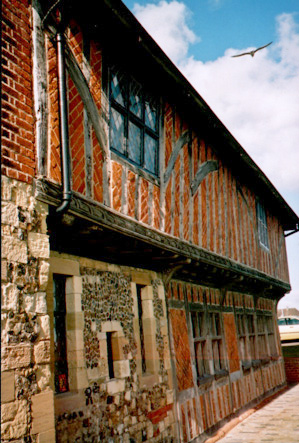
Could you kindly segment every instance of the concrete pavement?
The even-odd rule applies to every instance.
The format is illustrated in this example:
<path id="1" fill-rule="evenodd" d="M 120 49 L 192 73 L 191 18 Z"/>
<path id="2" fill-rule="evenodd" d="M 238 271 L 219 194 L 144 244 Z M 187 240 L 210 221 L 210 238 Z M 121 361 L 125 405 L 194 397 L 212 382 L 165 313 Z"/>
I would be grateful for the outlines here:
<path id="1" fill-rule="evenodd" d="M 214 440 L 220 443 L 260 443 L 264 442 L 287 443 L 299 443 L 299 383 L 290 387 L 279 395 L 275 397 L 264 406 L 255 411 L 232 429 L 222 438 L 223 434 L 218 432 L 218 438 Z"/>

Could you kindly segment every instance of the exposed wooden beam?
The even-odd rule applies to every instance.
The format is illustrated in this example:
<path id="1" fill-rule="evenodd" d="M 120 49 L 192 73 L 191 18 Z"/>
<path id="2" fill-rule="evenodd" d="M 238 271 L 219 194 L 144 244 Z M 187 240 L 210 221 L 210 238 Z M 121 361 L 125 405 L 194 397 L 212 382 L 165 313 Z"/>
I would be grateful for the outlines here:
<path id="1" fill-rule="evenodd" d="M 48 133 L 48 107 L 47 72 L 47 65 L 45 47 L 45 36 L 41 19 L 42 13 L 39 2 L 34 0 L 32 5 L 33 29 L 33 74 L 34 100 L 35 116 L 37 163 L 38 175 L 44 176 L 47 175 L 47 155 Z"/>
<path id="2" fill-rule="evenodd" d="M 200 184 L 208 174 L 219 169 L 218 161 L 212 160 L 208 160 L 199 166 L 199 168 L 191 184 L 191 192 L 192 196 L 195 194 Z"/>
<path id="3" fill-rule="evenodd" d="M 163 181 L 165 185 L 168 181 L 170 177 L 175 164 L 177 158 L 180 152 L 184 145 L 188 142 L 189 138 L 189 131 L 184 131 L 176 142 L 173 150 L 170 157 L 167 167 L 165 171 Z"/>
<path id="4" fill-rule="evenodd" d="M 106 134 L 102 126 L 101 119 L 96 105 L 92 95 L 90 91 L 88 83 L 83 73 L 77 63 L 72 53 L 70 48 L 66 45 L 66 62 L 69 74 L 74 82 L 84 104 L 86 110 L 95 132 L 98 141 L 103 151 L 104 156 L 106 160 L 108 155 L 107 148 L 107 139 Z"/>

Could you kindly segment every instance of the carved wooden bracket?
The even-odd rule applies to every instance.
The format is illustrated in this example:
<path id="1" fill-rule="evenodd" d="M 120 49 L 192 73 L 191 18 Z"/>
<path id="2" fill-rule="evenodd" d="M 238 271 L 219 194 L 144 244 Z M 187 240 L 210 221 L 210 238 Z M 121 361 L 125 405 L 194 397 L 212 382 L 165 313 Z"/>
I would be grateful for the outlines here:
<path id="1" fill-rule="evenodd" d="M 163 181 L 165 185 L 168 181 L 170 177 L 174 167 L 177 158 L 180 152 L 184 145 L 188 142 L 189 138 L 189 131 L 184 131 L 176 142 L 173 150 L 170 157 L 166 170 L 165 171 Z"/>
<path id="2" fill-rule="evenodd" d="M 192 196 L 194 195 L 198 188 L 200 184 L 208 174 L 219 169 L 219 166 L 217 161 L 213 160 L 209 160 L 200 165 L 200 166 L 191 184 L 191 192 Z"/>
<path id="3" fill-rule="evenodd" d="M 175 263 L 172 265 L 163 270 L 162 275 L 162 279 L 165 289 L 167 290 L 171 279 L 175 272 L 182 268 L 184 265 L 189 264 L 191 263 L 191 259 L 188 259 Z"/>

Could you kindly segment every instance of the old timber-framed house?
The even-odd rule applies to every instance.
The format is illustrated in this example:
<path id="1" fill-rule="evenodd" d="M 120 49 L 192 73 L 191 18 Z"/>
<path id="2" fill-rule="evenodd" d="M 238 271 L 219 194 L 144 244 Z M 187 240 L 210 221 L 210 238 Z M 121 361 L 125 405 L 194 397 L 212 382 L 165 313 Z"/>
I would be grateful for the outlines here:
<path id="1" fill-rule="evenodd" d="M 277 301 L 290 290 L 284 232 L 298 229 L 298 218 L 257 166 L 123 4 L 118 0 L 85 1 L 3 0 L 2 141 L 2 441 L 63 442 L 202 442 L 226 420 L 286 384 L 276 320 Z"/>

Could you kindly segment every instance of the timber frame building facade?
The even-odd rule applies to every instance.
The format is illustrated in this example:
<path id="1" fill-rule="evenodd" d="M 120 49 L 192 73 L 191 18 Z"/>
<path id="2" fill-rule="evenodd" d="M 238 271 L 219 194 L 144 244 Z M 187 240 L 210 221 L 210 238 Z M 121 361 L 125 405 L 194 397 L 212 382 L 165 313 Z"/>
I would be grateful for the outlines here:
<path id="1" fill-rule="evenodd" d="M 284 232 L 298 230 L 298 218 L 257 166 L 123 4 L 118 0 L 84 1 L 2 0 L 2 147 L 2 441 L 63 442 L 202 442 L 226 420 L 285 385 L 285 374 L 276 320 L 277 301 L 290 290 Z"/>

